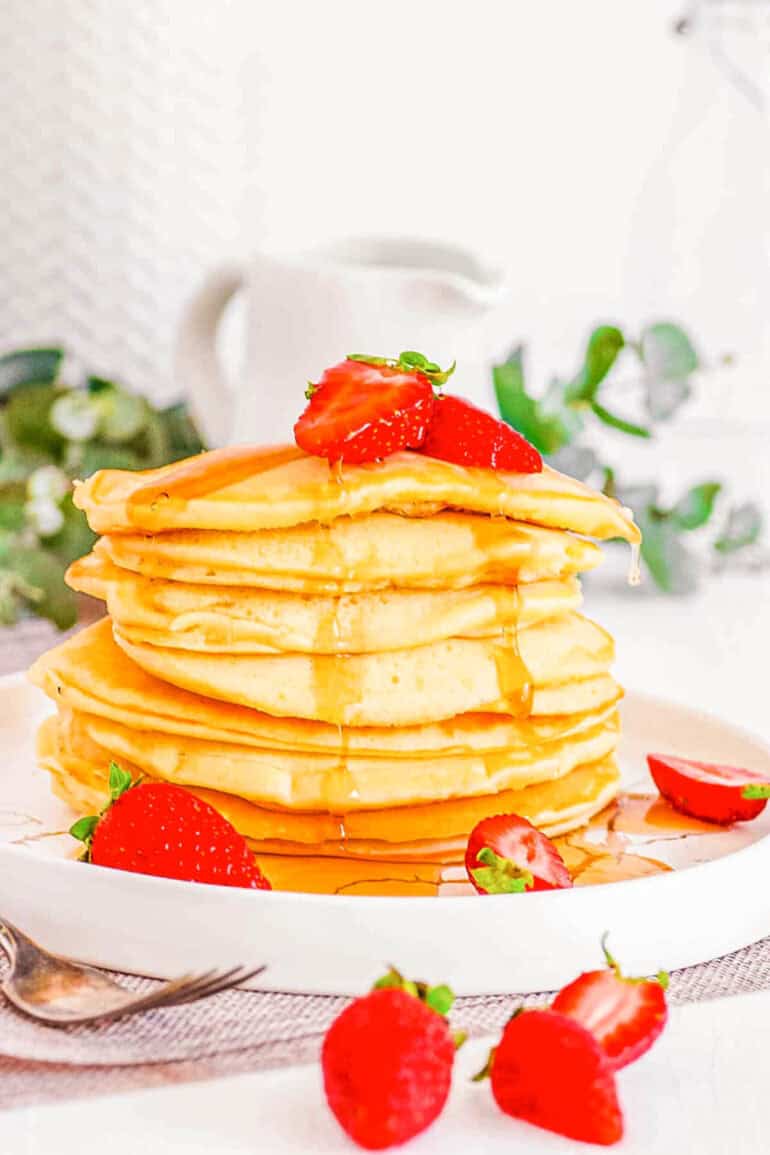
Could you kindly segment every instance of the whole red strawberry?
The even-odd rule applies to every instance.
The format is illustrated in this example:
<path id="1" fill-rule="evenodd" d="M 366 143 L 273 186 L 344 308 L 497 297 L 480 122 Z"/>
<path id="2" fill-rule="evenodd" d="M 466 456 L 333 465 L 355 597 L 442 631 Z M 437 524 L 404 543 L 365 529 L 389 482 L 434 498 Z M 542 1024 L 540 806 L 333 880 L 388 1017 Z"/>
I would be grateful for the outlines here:
<path id="1" fill-rule="evenodd" d="M 492 1093 L 498 1105 L 505 1113 L 574 1139 L 606 1145 L 619 1141 L 623 1134 L 623 1119 L 611 1066 L 601 1046 L 587 1029 L 573 1019 L 552 1010 L 525 1010 L 511 1018 L 490 1060 Z"/>
<path id="2" fill-rule="evenodd" d="M 669 977 L 662 972 L 655 980 L 626 978 L 603 942 L 607 968 L 582 974 L 558 992 L 551 1009 L 576 1020 L 592 1033 L 605 1052 L 613 1069 L 618 1069 L 637 1059 L 649 1049 L 662 1031 L 667 1020 L 666 989 Z"/>
<path id="3" fill-rule="evenodd" d="M 86 844 L 86 858 L 97 865 L 168 878 L 255 889 L 271 889 L 269 882 L 261 873 L 244 839 L 222 815 L 194 794 L 180 787 L 165 783 L 132 783 L 131 776 L 113 762 L 110 766 L 110 787 L 111 801 L 101 815 L 79 819 L 69 832 Z"/>
<path id="4" fill-rule="evenodd" d="M 423 454 L 465 466 L 480 467 L 519 473 L 542 472 L 543 465 L 541 455 L 522 435 L 506 424 L 461 397 L 445 395 L 437 398 L 432 418 L 420 450 Z"/>
<path id="5" fill-rule="evenodd" d="M 296 444 L 306 452 L 336 462 L 363 463 L 378 460 L 406 447 L 418 447 L 422 442 L 434 409 L 433 385 L 443 383 L 454 370 L 441 371 L 438 366 L 417 352 L 404 352 L 398 359 L 353 355 L 337 365 L 325 370 L 317 384 L 311 384 L 308 391 L 309 403 L 294 427 Z"/>
<path id="6" fill-rule="evenodd" d="M 375 1150 L 403 1143 L 427 1128 L 442 1111 L 449 1093 L 456 1044 L 444 1015 L 453 1000 L 448 988 L 410 983 L 393 970 L 373 991 L 346 1007 L 329 1028 L 321 1051 L 325 1093 L 329 1107 L 344 1130 L 360 1147 Z"/>
<path id="7" fill-rule="evenodd" d="M 690 760 L 670 755 L 650 754 L 647 758 L 650 772 L 662 796 L 676 809 L 692 817 L 722 825 L 755 819 L 765 808 L 770 791 L 766 775 L 742 768 Z"/>
<path id="8" fill-rule="evenodd" d="M 504 814 L 489 817 L 480 821 L 470 833 L 466 849 L 465 862 L 468 875 L 476 890 L 482 894 L 520 893 L 526 890 L 544 890 L 572 887 L 572 878 L 556 847 L 550 839 L 523 817 L 515 814 Z"/>

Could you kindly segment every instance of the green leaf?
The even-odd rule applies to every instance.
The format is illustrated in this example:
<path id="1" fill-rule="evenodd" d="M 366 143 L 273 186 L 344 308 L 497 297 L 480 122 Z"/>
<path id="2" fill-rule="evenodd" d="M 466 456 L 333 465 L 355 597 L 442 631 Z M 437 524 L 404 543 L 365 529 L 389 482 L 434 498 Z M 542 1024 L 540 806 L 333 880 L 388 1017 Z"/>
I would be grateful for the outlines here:
<path id="1" fill-rule="evenodd" d="M 99 820 L 99 816 L 95 815 L 83 817 L 76 821 L 69 829 L 69 834 L 74 838 L 87 844 L 90 843 Z"/>
<path id="2" fill-rule="evenodd" d="M 170 450 L 171 460 L 197 454 L 203 451 L 204 447 L 197 429 L 189 414 L 186 405 L 180 403 L 162 410 L 154 416 L 162 423 Z"/>
<path id="3" fill-rule="evenodd" d="M 17 531 L 23 528 L 25 519 L 24 510 L 26 499 L 26 488 L 21 482 L 12 482 L 0 485 L 0 530 Z"/>
<path id="4" fill-rule="evenodd" d="M 641 357 L 649 375 L 652 379 L 679 380 L 685 379 L 699 366 L 699 358 L 694 346 L 687 333 L 679 326 L 670 322 L 659 322 L 646 327 L 643 331 L 640 340 Z"/>
<path id="5" fill-rule="evenodd" d="M 577 376 L 566 388 L 566 398 L 568 402 L 581 401 L 591 401 L 596 395 L 598 388 L 615 363 L 620 352 L 625 344 L 623 334 L 617 327 L 604 325 L 596 328 L 590 335 L 584 356 L 584 362 Z"/>
<path id="6" fill-rule="evenodd" d="M 64 438 L 51 424 L 51 411 L 58 398 L 62 395 L 62 391 L 49 384 L 30 384 L 17 387 L 9 398 L 5 411 L 5 424 L 8 434 L 17 446 L 28 447 L 40 453 L 48 455 L 57 460 L 64 444 Z"/>
<path id="7" fill-rule="evenodd" d="M 750 784 L 743 787 L 741 795 L 744 799 L 751 800 L 764 800 L 770 798 L 770 784 Z"/>
<path id="8" fill-rule="evenodd" d="M 647 428 L 631 422 L 612 413 L 597 401 L 591 401 L 590 406 L 595 416 L 605 424 L 621 432 L 641 438 L 648 438 L 652 436 L 651 431 Z"/>
<path id="9" fill-rule="evenodd" d="M 599 467 L 599 460 L 594 450 L 587 446 L 577 445 L 567 445 L 549 457 L 549 464 L 555 469 L 579 480 L 586 481 Z"/>
<path id="10" fill-rule="evenodd" d="M 132 781 L 131 774 L 120 767 L 115 761 L 111 761 L 109 765 L 109 787 L 111 800 L 115 802 L 133 785 Z"/>
<path id="11" fill-rule="evenodd" d="M 77 617 L 77 603 L 75 593 L 65 585 L 63 578 L 63 567 L 59 559 L 52 553 L 42 547 L 15 545 L 4 560 L 5 565 L 27 585 L 38 592 L 34 600 L 34 608 L 38 614 L 50 620 L 62 630 L 75 624 Z"/>
<path id="12" fill-rule="evenodd" d="M 427 988 L 425 999 L 426 1004 L 438 1013 L 442 1015 L 447 1015 L 455 1001 L 455 995 L 449 986 L 442 984 Z"/>
<path id="13" fill-rule="evenodd" d="M 137 453 L 125 447 L 105 445 L 98 442 L 90 442 L 85 445 L 80 461 L 80 474 L 84 478 L 101 469 L 125 469 L 132 470 L 141 469 L 145 463 Z"/>
<path id="14" fill-rule="evenodd" d="M 50 410 L 50 422 L 55 431 L 64 439 L 78 441 L 87 441 L 95 435 L 100 423 L 101 415 L 99 401 L 83 389 L 69 389 L 60 391 Z"/>
<path id="15" fill-rule="evenodd" d="M 150 411 L 145 399 L 114 386 L 100 391 L 98 398 L 100 417 L 98 427 L 99 437 L 110 444 L 124 444 L 133 440 L 146 426 Z"/>
<path id="16" fill-rule="evenodd" d="M 35 348 L 15 351 L 0 357 L 0 398 L 22 385 L 39 384 L 51 384 L 56 380 L 64 354 L 61 348 L 49 347 L 51 348 Z"/>
<path id="17" fill-rule="evenodd" d="M 680 595 L 692 592 L 697 587 L 698 573 L 697 561 L 682 543 L 676 527 L 670 519 L 654 510 L 648 508 L 634 510 L 637 523 L 642 533 L 641 555 L 655 583 L 665 592 Z"/>
<path id="18" fill-rule="evenodd" d="M 489 847 L 483 847 L 477 854 L 477 861 L 485 865 L 470 871 L 471 877 L 479 887 L 489 894 L 504 894 L 521 893 L 533 887 L 534 881 L 531 872 L 521 868 L 514 862 L 498 855 Z"/>
<path id="19" fill-rule="evenodd" d="M 762 529 L 763 521 L 762 513 L 755 503 L 749 502 L 733 507 L 729 512 L 726 523 L 719 537 L 714 543 L 714 549 L 723 554 L 733 553 L 756 542 Z"/>
<path id="20" fill-rule="evenodd" d="M 63 526 L 57 533 L 47 538 L 45 546 L 58 557 L 64 567 L 88 553 L 96 540 L 96 536 L 88 525 L 85 514 L 74 506 L 72 497 L 69 493 L 62 501 L 60 506 L 63 517 Z"/>
<path id="21" fill-rule="evenodd" d="M 648 378 L 645 382 L 645 409 L 653 421 L 665 420 L 673 416 L 678 409 L 691 395 L 692 391 L 688 381 L 681 379 Z"/>
<path id="22" fill-rule="evenodd" d="M 524 382 L 523 359 L 523 346 L 513 351 L 506 362 L 493 367 L 493 383 L 501 418 L 528 439 L 543 454 L 553 454 L 568 443 L 574 434 L 573 428 L 557 413 L 546 415 L 537 400 L 527 393 Z"/>
<path id="23" fill-rule="evenodd" d="M 706 482 L 692 487 L 676 504 L 671 510 L 669 515 L 674 524 L 679 528 L 686 531 L 694 530 L 706 524 L 712 515 L 716 499 L 721 490 L 721 484 L 717 482 Z"/>

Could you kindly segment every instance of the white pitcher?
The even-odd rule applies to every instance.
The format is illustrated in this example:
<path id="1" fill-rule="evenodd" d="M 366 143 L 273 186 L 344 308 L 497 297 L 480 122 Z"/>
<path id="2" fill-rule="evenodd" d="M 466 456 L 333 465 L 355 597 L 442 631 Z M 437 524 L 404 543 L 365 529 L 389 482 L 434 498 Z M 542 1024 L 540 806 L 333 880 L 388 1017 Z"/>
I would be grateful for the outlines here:
<path id="1" fill-rule="evenodd" d="M 205 440 L 210 446 L 247 442 L 273 443 L 291 439 L 294 422 L 304 406 L 304 391 L 308 380 L 317 380 L 323 370 L 353 352 L 396 357 L 402 350 L 417 349 L 444 366 L 468 348 L 468 327 L 499 301 L 505 289 L 501 271 L 454 245 L 408 239 L 351 238 L 296 254 L 260 253 L 246 266 L 229 266 L 213 270 L 185 310 L 178 337 L 175 372 L 179 385 L 186 391 Z M 217 331 L 226 305 L 241 288 L 246 291 L 246 369 L 240 381 L 227 381 L 217 353 Z"/>

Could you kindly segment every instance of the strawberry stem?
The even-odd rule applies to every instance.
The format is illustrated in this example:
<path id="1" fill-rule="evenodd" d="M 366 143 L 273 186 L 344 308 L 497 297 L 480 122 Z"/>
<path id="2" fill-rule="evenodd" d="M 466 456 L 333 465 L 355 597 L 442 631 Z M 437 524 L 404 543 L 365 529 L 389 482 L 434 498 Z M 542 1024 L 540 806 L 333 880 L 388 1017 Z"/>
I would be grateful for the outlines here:
<path id="1" fill-rule="evenodd" d="M 476 860 L 484 865 L 470 872 L 473 881 L 488 894 L 521 893 L 534 886 L 534 878 L 530 872 L 520 867 L 511 860 L 497 855 L 491 847 L 484 847 L 477 853 Z"/>
<path id="2" fill-rule="evenodd" d="M 80 861 L 89 862 L 91 858 L 91 847 L 94 834 L 100 820 L 110 808 L 126 791 L 139 784 L 142 779 L 132 780 L 130 773 L 122 769 L 114 760 L 109 763 L 109 787 L 110 799 L 98 814 L 83 817 L 78 820 L 70 827 L 69 832 L 72 837 L 84 843 L 85 849 L 80 857 Z"/>
<path id="3" fill-rule="evenodd" d="M 391 964 L 387 973 L 374 983 L 372 990 L 393 988 L 402 990 L 416 998 L 442 1016 L 446 1016 L 454 1003 L 455 997 L 450 987 L 445 984 L 440 984 L 433 986 L 421 981 L 408 980 Z"/>
<path id="4" fill-rule="evenodd" d="M 413 350 L 408 350 L 400 353 L 399 358 L 389 358 L 365 354 L 356 353 L 347 355 L 347 360 L 378 366 L 392 368 L 405 373 L 419 373 L 428 378 L 435 387 L 441 388 L 455 371 L 456 365 L 456 360 L 446 370 L 442 370 L 438 364 L 430 360 L 422 354 Z"/>

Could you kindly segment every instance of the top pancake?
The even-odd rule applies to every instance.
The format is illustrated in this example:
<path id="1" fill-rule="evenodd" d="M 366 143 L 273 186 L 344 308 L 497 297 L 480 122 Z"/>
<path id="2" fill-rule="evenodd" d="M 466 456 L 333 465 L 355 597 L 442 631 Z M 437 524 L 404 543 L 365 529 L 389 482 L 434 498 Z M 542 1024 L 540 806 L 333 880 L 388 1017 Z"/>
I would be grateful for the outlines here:
<path id="1" fill-rule="evenodd" d="M 289 527 L 315 521 L 326 523 L 343 516 L 359 516 L 382 510 L 424 517 L 445 508 L 496 515 L 603 539 L 619 537 L 636 544 L 641 538 L 628 510 L 581 483 L 544 466 L 542 473 L 516 474 L 464 467 L 404 450 L 380 462 L 332 470 L 324 459 L 306 455 L 295 447 L 264 448 L 236 447 L 214 451 L 148 472 L 102 470 L 76 485 L 74 503 L 86 512 L 92 530 L 105 535 L 141 530 L 156 532 L 175 529 L 207 529 L 244 532 Z"/>

